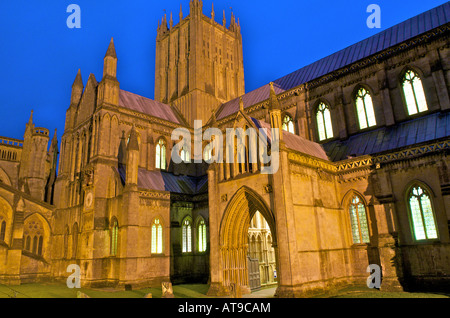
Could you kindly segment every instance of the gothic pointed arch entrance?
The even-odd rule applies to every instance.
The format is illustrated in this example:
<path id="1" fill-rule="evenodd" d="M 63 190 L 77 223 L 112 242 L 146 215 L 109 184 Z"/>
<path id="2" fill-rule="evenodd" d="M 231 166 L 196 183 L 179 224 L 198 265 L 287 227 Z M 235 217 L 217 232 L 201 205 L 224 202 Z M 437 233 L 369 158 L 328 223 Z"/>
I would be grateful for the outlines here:
<path id="1" fill-rule="evenodd" d="M 254 191 L 245 186 L 237 191 L 232 198 L 224 211 L 220 226 L 219 237 L 220 258 L 222 270 L 222 283 L 225 288 L 233 284 L 239 285 L 243 293 L 248 293 L 250 292 L 247 262 L 248 248 L 248 231 L 251 219 L 258 210 L 268 223 L 272 236 L 272 243 L 275 248 L 275 255 L 277 255 L 277 239 L 275 221 L 274 215 L 262 198 Z"/>

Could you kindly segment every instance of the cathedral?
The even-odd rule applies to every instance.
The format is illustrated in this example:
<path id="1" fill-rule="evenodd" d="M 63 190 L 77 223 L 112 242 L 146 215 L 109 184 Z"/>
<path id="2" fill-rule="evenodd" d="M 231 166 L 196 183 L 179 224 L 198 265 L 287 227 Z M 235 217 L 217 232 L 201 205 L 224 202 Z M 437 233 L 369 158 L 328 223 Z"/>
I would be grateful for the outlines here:
<path id="1" fill-rule="evenodd" d="M 121 89 L 117 69 L 118 58 L 112 38 L 104 58 L 103 75 L 99 82 L 92 73 L 85 83 L 79 70 L 74 80 L 61 142 L 46 129 L 35 126 L 32 113 L 26 126 L 23 140 L 0 136 L 0 283 L 14 285 L 35 282 L 66 282 L 70 263 L 80 266 L 82 287 L 139 288 L 161 286 L 161 282 L 209 284 L 208 296 L 227 296 L 238 288 L 243 295 L 263 285 L 277 285 L 276 297 L 306 297 L 353 285 L 366 286 L 369 265 L 376 264 L 381 268 L 381 290 L 447 289 L 450 284 L 450 91 L 449 2 L 421 14 L 249 92 L 245 93 L 241 26 L 236 16 L 217 22 L 213 7 L 210 17 L 204 14 L 202 0 L 191 0 L 188 16 L 179 11 L 179 22 L 175 24 L 172 14 L 158 23 L 156 40 L 155 97 L 151 99 Z M 176 143 L 171 137 L 175 129 L 182 128 L 194 135 L 194 120 L 202 120 L 202 132 L 210 128 L 247 130 L 265 128 L 278 132 L 259 137 L 268 141 L 268 152 L 278 144 L 278 170 L 272 174 L 261 173 L 267 163 L 250 159 L 248 143 L 230 149 L 220 148 L 214 139 L 202 140 L 202 151 L 181 151 L 182 163 L 176 163 L 171 156 Z M 211 157 L 228 151 L 225 162 L 213 162 Z"/>

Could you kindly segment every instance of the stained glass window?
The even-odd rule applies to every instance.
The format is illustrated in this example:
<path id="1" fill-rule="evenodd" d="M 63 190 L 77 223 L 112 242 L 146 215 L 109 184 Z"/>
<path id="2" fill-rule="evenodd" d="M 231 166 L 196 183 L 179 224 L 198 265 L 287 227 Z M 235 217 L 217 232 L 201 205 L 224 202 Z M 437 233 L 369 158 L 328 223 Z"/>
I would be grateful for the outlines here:
<path id="1" fill-rule="evenodd" d="M 166 145 L 164 140 L 160 138 L 156 146 L 156 168 L 159 169 L 165 170 L 166 168 Z"/>
<path id="2" fill-rule="evenodd" d="M 352 231 L 353 243 L 357 244 L 362 243 L 369 243 L 370 241 L 368 227 L 365 205 L 359 197 L 359 196 L 355 195 L 352 199 L 349 206 L 349 211 Z"/>
<path id="3" fill-rule="evenodd" d="M 163 246 L 162 237 L 162 224 L 161 226 L 160 221 L 157 217 L 152 224 L 151 235 L 151 253 L 158 254 L 162 253 Z"/>
<path id="4" fill-rule="evenodd" d="M 189 219 L 185 219 L 183 222 L 182 229 L 182 252 L 185 253 L 192 252 L 191 235 L 191 222 Z"/>
<path id="5" fill-rule="evenodd" d="M 428 110 L 427 104 L 423 87 L 422 82 L 420 78 L 417 73 L 413 72 L 412 70 L 408 70 L 404 75 L 402 85 L 406 103 L 407 108 L 409 115 L 411 115 L 422 112 Z"/>
<path id="6" fill-rule="evenodd" d="M 360 128 L 362 129 L 376 125 L 376 121 L 374 111 L 371 95 L 370 95 L 369 91 L 363 88 L 360 88 L 357 93 L 355 102 L 356 102 L 357 115 L 358 117 Z"/>
<path id="7" fill-rule="evenodd" d="M 320 141 L 328 139 L 333 137 L 333 131 L 331 119 L 331 114 L 328 105 L 327 106 L 324 102 L 320 103 L 317 109 L 316 116 L 318 131 L 319 139 Z"/>
<path id="8" fill-rule="evenodd" d="M 111 230 L 111 248 L 110 253 L 112 256 L 116 256 L 117 255 L 117 251 L 118 233 L 118 222 L 114 218 Z"/>
<path id="9" fill-rule="evenodd" d="M 437 239 L 437 231 L 436 227 L 434 214 L 432 206 L 430 197 L 426 190 L 419 186 L 415 186 L 410 191 L 408 199 L 410 210 L 414 234 L 416 240 L 433 239 Z"/>
<path id="10" fill-rule="evenodd" d="M 291 116 L 287 115 L 285 115 L 283 119 L 282 128 L 283 130 L 291 133 L 295 133 L 294 130 L 294 126 L 293 121 Z"/>
<path id="11" fill-rule="evenodd" d="M 206 251 L 206 225 L 204 220 L 202 220 L 199 222 L 198 229 L 198 244 L 199 252 L 203 252 Z"/>

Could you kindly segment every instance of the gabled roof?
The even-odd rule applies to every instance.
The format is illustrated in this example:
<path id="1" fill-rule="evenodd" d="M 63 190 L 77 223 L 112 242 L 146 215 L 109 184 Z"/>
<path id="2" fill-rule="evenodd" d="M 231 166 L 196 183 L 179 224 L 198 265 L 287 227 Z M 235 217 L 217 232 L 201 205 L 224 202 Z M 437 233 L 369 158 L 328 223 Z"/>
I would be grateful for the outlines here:
<path id="1" fill-rule="evenodd" d="M 325 151 L 321 145 L 317 143 L 304 138 L 298 135 L 294 134 L 288 132 L 283 130 L 283 140 L 288 148 L 301 153 L 325 160 L 329 160 Z M 272 139 L 271 132 L 271 125 L 263 121 L 251 118 L 257 128 L 265 128 L 267 133 L 268 142 L 270 143 Z"/>
<path id="2" fill-rule="evenodd" d="M 323 147 L 332 161 L 338 161 L 347 159 L 350 157 L 380 153 L 423 143 L 448 137 L 450 136 L 450 113 L 435 113 L 414 119 L 389 127 L 384 127 L 349 137 L 347 140 L 343 141 L 336 140 L 323 144 Z"/>
<path id="3" fill-rule="evenodd" d="M 313 80 L 349 65 L 357 61 L 378 53 L 440 26 L 447 24 L 450 19 L 450 1 L 442 5 L 425 12 L 385 30 L 375 35 L 319 60 L 287 75 L 274 81 L 274 87 L 277 94 Z M 263 101 L 269 98 L 269 85 L 265 85 L 257 89 L 248 93 L 243 96 L 244 108 L 248 107 Z M 239 98 L 223 103 L 217 112 L 216 117 L 218 121 L 236 112 L 239 108 Z"/>
<path id="4" fill-rule="evenodd" d="M 181 124 L 180 120 L 174 111 L 170 106 L 154 100 L 123 90 L 120 90 L 119 95 L 119 106 L 143 113 L 152 116 L 174 123 Z"/>
<path id="5" fill-rule="evenodd" d="M 207 192 L 208 180 L 206 175 L 200 177 L 196 177 L 184 175 L 175 175 L 169 172 L 162 171 L 158 170 L 150 171 L 143 168 L 138 168 L 138 187 L 144 189 L 160 191 L 167 191 L 173 193 L 193 195 L 199 194 Z M 126 165 L 119 165 L 118 171 L 123 183 L 125 182 L 126 172 Z"/>

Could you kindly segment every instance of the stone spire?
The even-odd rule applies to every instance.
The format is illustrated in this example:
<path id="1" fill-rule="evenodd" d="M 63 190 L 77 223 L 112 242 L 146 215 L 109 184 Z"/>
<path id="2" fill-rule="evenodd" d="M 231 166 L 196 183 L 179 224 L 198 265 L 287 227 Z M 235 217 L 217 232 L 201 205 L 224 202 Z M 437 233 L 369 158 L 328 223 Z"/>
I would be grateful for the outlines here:
<path id="1" fill-rule="evenodd" d="M 53 137 L 51 142 L 51 146 L 52 145 L 56 144 L 57 146 L 57 129 L 55 128 Z"/>
<path id="2" fill-rule="evenodd" d="M 180 23 L 183 19 L 183 17 L 182 6 L 180 2 L 180 10 L 179 15 Z"/>
<path id="3" fill-rule="evenodd" d="M 270 86 L 269 107 L 269 116 L 270 114 L 271 127 L 274 129 L 278 129 L 278 136 L 273 136 L 273 139 L 278 138 L 281 142 L 283 138 L 282 126 L 281 115 L 281 109 L 280 104 L 278 100 L 273 86 L 273 82 L 270 82 Z"/>
<path id="4" fill-rule="evenodd" d="M 225 10 L 223 10 L 223 18 L 222 22 L 224 27 L 226 28 L 226 23 Z"/>
<path id="5" fill-rule="evenodd" d="M 132 185 L 136 186 L 138 182 L 138 178 L 139 156 L 139 146 L 137 132 L 134 124 L 129 135 L 129 137 L 126 154 L 126 185 Z"/>
<path id="6" fill-rule="evenodd" d="M 139 150 L 139 146 L 137 134 L 136 129 L 134 124 L 131 130 L 127 147 L 127 151 L 134 150 L 140 151 Z"/>
<path id="7" fill-rule="evenodd" d="M 239 98 L 239 108 L 241 112 L 244 112 L 244 104 L 242 96 L 240 97 Z"/>
<path id="8" fill-rule="evenodd" d="M 81 98 L 83 91 L 84 87 L 81 74 L 81 70 L 79 69 L 72 86 L 71 99 L 70 106 L 75 108 L 78 104 Z"/>
<path id="9" fill-rule="evenodd" d="M 279 102 L 276 95 L 273 85 L 273 82 L 270 82 L 270 88 L 269 105 L 269 109 L 281 109 L 280 106 Z"/>
<path id="10" fill-rule="evenodd" d="M 83 87 L 82 77 L 81 74 L 81 70 L 79 69 L 76 76 L 74 81 L 72 87 L 75 86 Z"/>
<path id="11" fill-rule="evenodd" d="M 112 37 L 109 45 L 109 46 L 105 55 L 105 59 L 107 57 L 111 57 L 117 59 L 115 48 L 113 40 L 113 38 Z"/>
<path id="12" fill-rule="evenodd" d="M 28 123 L 27 125 L 31 126 L 32 124 L 33 126 L 33 115 L 34 111 L 32 109 L 31 111 Z"/>
<path id="13" fill-rule="evenodd" d="M 211 19 L 214 23 L 215 15 L 214 8 L 214 4 L 212 3 Z"/>
<path id="14" fill-rule="evenodd" d="M 170 16 L 169 24 L 170 30 L 173 26 L 173 18 L 172 13 L 171 11 Z"/>

